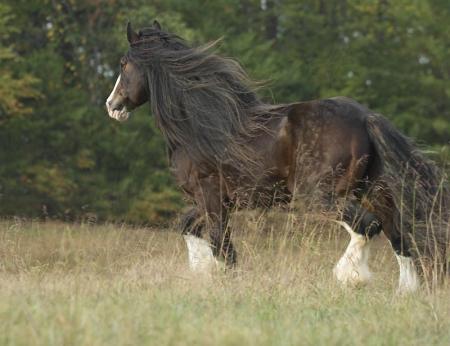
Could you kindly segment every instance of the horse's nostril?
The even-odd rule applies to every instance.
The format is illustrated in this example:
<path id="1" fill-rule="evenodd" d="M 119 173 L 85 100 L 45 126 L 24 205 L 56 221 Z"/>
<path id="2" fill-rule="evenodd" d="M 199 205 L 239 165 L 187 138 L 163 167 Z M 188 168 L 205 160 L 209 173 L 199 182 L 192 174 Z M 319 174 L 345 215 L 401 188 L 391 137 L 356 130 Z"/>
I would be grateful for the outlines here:
<path id="1" fill-rule="evenodd" d="M 118 104 L 114 105 L 114 106 L 112 110 L 114 111 L 118 110 L 116 111 L 121 111 L 124 107 L 124 105 L 122 104 Z"/>
<path id="2" fill-rule="evenodd" d="M 119 102 L 114 102 L 112 99 L 111 101 L 107 101 L 107 108 L 111 111 L 120 111 L 125 107 L 123 103 Z"/>

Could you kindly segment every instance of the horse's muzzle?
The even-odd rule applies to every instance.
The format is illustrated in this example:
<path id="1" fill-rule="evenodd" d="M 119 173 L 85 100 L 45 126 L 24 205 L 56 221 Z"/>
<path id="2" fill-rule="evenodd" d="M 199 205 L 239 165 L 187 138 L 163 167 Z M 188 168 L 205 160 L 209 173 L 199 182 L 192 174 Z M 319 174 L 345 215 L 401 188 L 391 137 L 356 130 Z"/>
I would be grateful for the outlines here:
<path id="1" fill-rule="evenodd" d="M 121 122 L 125 121 L 129 118 L 130 114 L 130 112 L 128 112 L 127 107 L 122 104 L 118 105 L 113 102 L 107 100 L 106 105 L 106 106 L 108 114 L 111 118 L 115 119 Z"/>

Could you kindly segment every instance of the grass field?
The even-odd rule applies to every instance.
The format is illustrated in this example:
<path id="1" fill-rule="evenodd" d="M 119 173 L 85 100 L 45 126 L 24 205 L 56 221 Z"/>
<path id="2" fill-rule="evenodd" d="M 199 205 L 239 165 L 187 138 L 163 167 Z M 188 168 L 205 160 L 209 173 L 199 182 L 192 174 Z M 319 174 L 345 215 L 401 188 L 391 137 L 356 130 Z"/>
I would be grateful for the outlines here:
<path id="1" fill-rule="evenodd" d="M 235 234 L 239 257 L 239 265 L 236 271 L 216 274 L 210 282 L 199 280 L 189 273 L 186 250 L 181 236 L 174 231 L 109 225 L 99 226 L 3 221 L 0 225 L 0 345 L 250 345 L 450 345 L 450 288 L 448 283 L 432 294 L 424 290 L 412 296 L 400 297 L 396 295 L 397 267 L 391 251 L 381 236 L 374 241 L 371 263 L 375 276 L 369 286 L 344 290 L 336 284 L 331 275 L 333 266 L 344 250 L 347 239 L 344 231 L 329 226 L 311 227 L 303 226 L 297 231 L 276 230 L 274 226 L 265 225 L 263 230 L 257 219 L 248 221 L 245 232 Z"/>

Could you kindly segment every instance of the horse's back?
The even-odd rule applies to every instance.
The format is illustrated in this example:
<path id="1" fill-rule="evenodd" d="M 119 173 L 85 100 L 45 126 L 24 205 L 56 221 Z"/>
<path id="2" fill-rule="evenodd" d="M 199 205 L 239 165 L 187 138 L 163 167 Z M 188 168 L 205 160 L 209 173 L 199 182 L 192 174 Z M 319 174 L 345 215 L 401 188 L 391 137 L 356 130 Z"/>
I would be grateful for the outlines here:
<path id="1" fill-rule="evenodd" d="M 325 121 L 323 120 L 342 122 L 353 122 L 354 125 L 363 125 L 368 115 L 372 113 L 367 107 L 350 98 L 343 96 L 339 96 L 335 97 L 301 102 L 291 104 L 286 109 L 286 113 L 291 123 L 298 124 L 304 120 L 311 121 Z"/>
<path id="2" fill-rule="evenodd" d="M 341 171 L 335 186 L 341 189 L 353 188 L 357 180 L 362 179 L 366 171 L 367 162 L 374 154 L 366 126 L 366 120 L 370 112 L 367 108 L 352 99 L 344 97 L 336 97 L 328 99 L 315 100 L 291 104 L 286 114 L 289 120 L 288 125 L 293 138 L 292 142 L 296 144 L 294 161 L 292 167 L 291 182 L 300 170 L 304 179 L 311 180 L 312 184 L 333 172 Z"/>

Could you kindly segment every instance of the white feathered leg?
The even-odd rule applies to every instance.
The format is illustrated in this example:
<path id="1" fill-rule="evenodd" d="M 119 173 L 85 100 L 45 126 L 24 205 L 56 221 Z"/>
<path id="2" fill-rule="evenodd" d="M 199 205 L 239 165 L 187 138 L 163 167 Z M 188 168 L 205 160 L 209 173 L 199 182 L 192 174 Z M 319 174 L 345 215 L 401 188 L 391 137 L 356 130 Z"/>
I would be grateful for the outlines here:
<path id="1" fill-rule="evenodd" d="M 399 265 L 399 280 L 398 293 L 402 294 L 406 293 L 410 293 L 416 291 L 419 287 L 419 280 L 416 268 L 413 259 L 409 257 L 398 255 L 396 254 L 397 261 Z"/>
<path id="2" fill-rule="evenodd" d="M 193 235 L 188 234 L 184 236 L 188 249 L 189 265 L 191 270 L 196 273 L 200 273 L 211 274 L 213 270 L 218 266 L 218 262 L 214 256 L 209 242 L 204 239 L 197 237 Z"/>
<path id="3" fill-rule="evenodd" d="M 345 228 L 348 233 L 350 234 L 351 238 L 350 242 L 345 252 L 336 265 L 333 272 L 337 279 L 339 281 L 344 284 L 349 284 L 354 285 L 366 282 L 371 278 L 371 273 L 368 266 L 369 250 L 369 240 L 364 236 L 353 231 L 351 227 L 347 223 L 339 221 L 338 223 Z"/>

